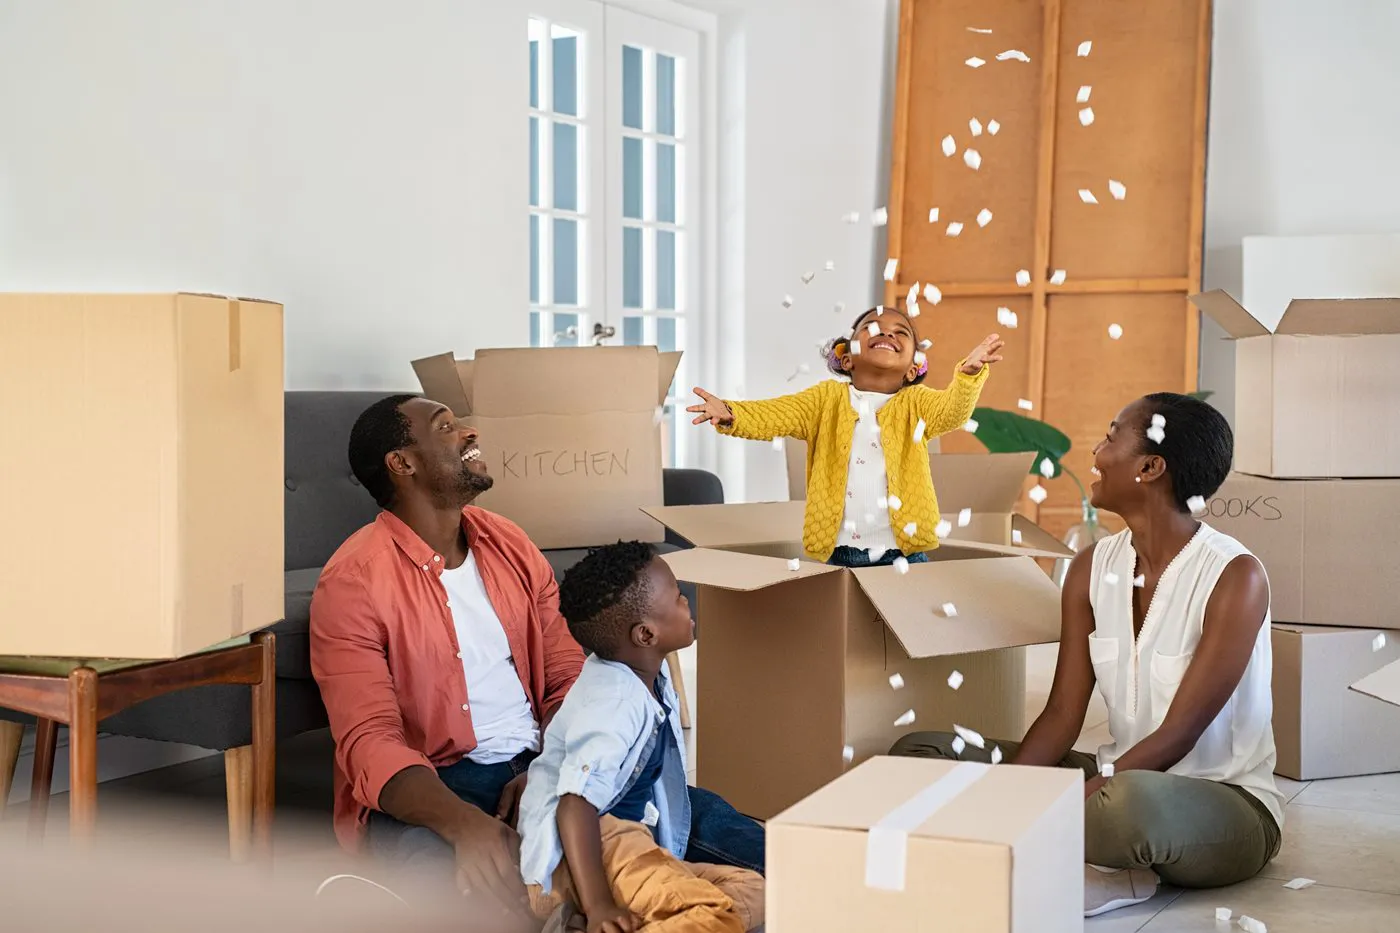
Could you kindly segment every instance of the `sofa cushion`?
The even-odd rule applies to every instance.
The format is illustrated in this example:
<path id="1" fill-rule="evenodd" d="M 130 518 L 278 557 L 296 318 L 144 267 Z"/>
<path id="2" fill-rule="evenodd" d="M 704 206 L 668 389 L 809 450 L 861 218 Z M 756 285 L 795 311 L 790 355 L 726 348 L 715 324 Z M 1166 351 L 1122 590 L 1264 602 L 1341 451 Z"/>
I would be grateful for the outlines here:
<path id="1" fill-rule="evenodd" d="M 277 652 L 276 669 L 278 678 L 312 680 L 310 661 L 309 638 L 310 607 L 312 595 L 319 577 L 320 568 L 285 572 L 285 619 L 268 629 L 277 636 L 276 648 Z"/>

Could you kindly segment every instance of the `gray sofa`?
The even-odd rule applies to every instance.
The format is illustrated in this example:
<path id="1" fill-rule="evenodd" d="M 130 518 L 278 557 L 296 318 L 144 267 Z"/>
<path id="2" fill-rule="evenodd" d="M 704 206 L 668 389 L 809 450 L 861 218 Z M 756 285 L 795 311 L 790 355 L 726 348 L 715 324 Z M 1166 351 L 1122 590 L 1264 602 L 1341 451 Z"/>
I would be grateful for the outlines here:
<path id="1" fill-rule="evenodd" d="M 364 409 L 387 393 L 367 392 L 306 391 L 285 393 L 285 619 L 270 628 L 277 636 L 277 737 L 285 739 L 327 726 L 326 713 L 310 671 L 309 624 L 311 598 L 321 567 L 350 534 L 376 517 L 378 507 L 350 473 L 346 452 L 351 425 Z M 169 694 L 138 704 L 99 723 L 99 730 L 106 733 L 187 744 L 224 752 L 251 743 L 250 688 L 235 686 L 207 686 Z M 719 478 L 699 470 L 665 470 L 664 495 L 667 504 L 710 504 L 724 501 Z M 587 553 L 582 550 L 545 551 L 558 575 Z M 684 540 L 670 535 L 663 551 L 688 546 Z M 28 716 L 0 709 L 0 718 L 27 722 Z"/>

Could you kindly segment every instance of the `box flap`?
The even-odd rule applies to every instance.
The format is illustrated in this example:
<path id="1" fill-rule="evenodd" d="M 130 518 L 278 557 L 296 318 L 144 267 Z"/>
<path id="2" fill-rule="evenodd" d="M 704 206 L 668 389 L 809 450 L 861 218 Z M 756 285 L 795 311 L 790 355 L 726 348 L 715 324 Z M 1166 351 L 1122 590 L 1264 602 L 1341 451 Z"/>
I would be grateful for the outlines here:
<path id="1" fill-rule="evenodd" d="M 1232 339 L 1269 335 L 1271 331 L 1224 291 L 1219 289 L 1191 296 L 1190 300 L 1203 312 L 1222 327 Z"/>
<path id="2" fill-rule="evenodd" d="M 1400 661 L 1394 661 L 1351 685 L 1352 690 L 1374 697 L 1394 705 L 1400 706 Z"/>
<path id="3" fill-rule="evenodd" d="M 1400 333 L 1400 298 L 1367 298 L 1363 299 L 1296 299 L 1290 302 L 1276 330 L 1277 334 L 1296 335 L 1372 335 Z"/>
<path id="4" fill-rule="evenodd" d="M 471 397 L 474 414 L 492 417 L 506 417 L 524 414 L 594 415 L 614 411 L 654 411 L 658 384 L 665 376 L 660 355 L 654 346 L 641 347 L 598 347 L 487 349 L 476 352 Z"/>
<path id="5" fill-rule="evenodd" d="M 674 380 L 682 355 L 681 351 L 660 352 L 658 362 L 658 390 L 656 400 L 658 406 L 664 404 L 671 385 Z"/>
<path id="6" fill-rule="evenodd" d="M 940 511 L 944 517 L 955 516 L 960 509 L 969 508 L 975 513 L 982 512 L 1010 513 L 1014 510 L 1036 456 L 1034 452 L 977 454 L 943 454 L 930 457 L 930 468 Z"/>
<path id="7" fill-rule="evenodd" d="M 642 510 L 697 547 L 726 548 L 801 542 L 805 502 L 781 502 L 662 507 Z"/>
<path id="8" fill-rule="evenodd" d="M 459 417 L 469 417 L 472 413 L 470 390 L 472 361 L 456 361 L 450 352 L 413 361 L 412 366 L 418 378 L 425 397 L 446 405 Z"/>
<path id="9" fill-rule="evenodd" d="M 662 558 L 670 567 L 679 581 L 728 590 L 746 592 L 816 576 L 841 572 L 842 568 L 810 561 L 801 561 L 797 570 L 791 570 L 788 561 L 782 559 L 708 548 L 692 548 L 664 554 Z"/>
<path id="10" fill-rule="evenodd" d="M 1073 557 L 1075 552 L 1023 516 L 1017 515 L 1011 517 L 1010 527 L 1021 532 L 1021 544 L 982 539 L 981 537 L 958 537 L 970 531 L 977 533 L 983 531 L 976 520 L 966 529 L 954 528 L 949 536 L 940 540 L 940 546 L 932 555 L 934 561 L 963 558 L 974 555 L 1001 556 L 1025 556 L 1035 558 L 1064 559 Z"/>
<path id="11" fill-rule="evenodd" d="M 941 656 L 1053 642 L 1060 638 L 1060 596 L 1058 588 L 1030 557 L 987 557 L 913 565 L 905 575 L 891 566 L 851 570 L 858 583 L 911 658 Z M 957 615 L 949 618 L 941 608 L 951 602 Z"/>

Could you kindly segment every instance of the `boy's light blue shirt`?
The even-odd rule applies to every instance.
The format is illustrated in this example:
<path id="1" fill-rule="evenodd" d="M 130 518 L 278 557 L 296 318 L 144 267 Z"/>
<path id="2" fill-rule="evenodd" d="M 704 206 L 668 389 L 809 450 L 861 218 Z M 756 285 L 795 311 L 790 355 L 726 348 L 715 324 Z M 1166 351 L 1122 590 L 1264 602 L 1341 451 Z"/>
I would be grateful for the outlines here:
<path id="1" fill-rule="evenodd" d="M 520 804 L 521 868 L 524 883 L 540 885 L 546 894 L 551 890 L 552 874 L 564 857 L 557 824 L 557 805 L 562 794 L 577 794 L 605 815 L 630 790 L 668 728 L 673 739 L 663 758 L 662 772 L 653 787 L 651 800 L 658 818 L 652 832 L 658 844 L 682 860 L 688 847 L 691 817 L 683 738 L 678 712 L 679 702 L 663 663 L 659 678 L 670 716 L 630 666 L 590 655 L 544 735 L 542 752 L 529 768 L 526 788 Z"/>

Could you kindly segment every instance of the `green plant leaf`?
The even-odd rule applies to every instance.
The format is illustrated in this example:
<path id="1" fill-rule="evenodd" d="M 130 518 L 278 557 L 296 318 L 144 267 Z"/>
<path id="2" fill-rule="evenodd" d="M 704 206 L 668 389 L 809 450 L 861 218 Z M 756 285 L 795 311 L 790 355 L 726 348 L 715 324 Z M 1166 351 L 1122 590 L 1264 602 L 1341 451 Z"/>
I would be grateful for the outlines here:
<path id="1" fill-rule="evenodd" d="M 1053 476 L 1058 477 L 1062 471 L 1061 461 L 1071 448 L 1071 441 L 1065 434 L 1047 423 L 1015 412 L 979 407 L 974 410 L 973 417 L 978 423 L 977 437 L 990 453 L 1034 452 L 1038 455 L 1033 462 L 1029 473 L 1041 476 L 1041 463 L 1048 458 L 1054 467 Z"/>

